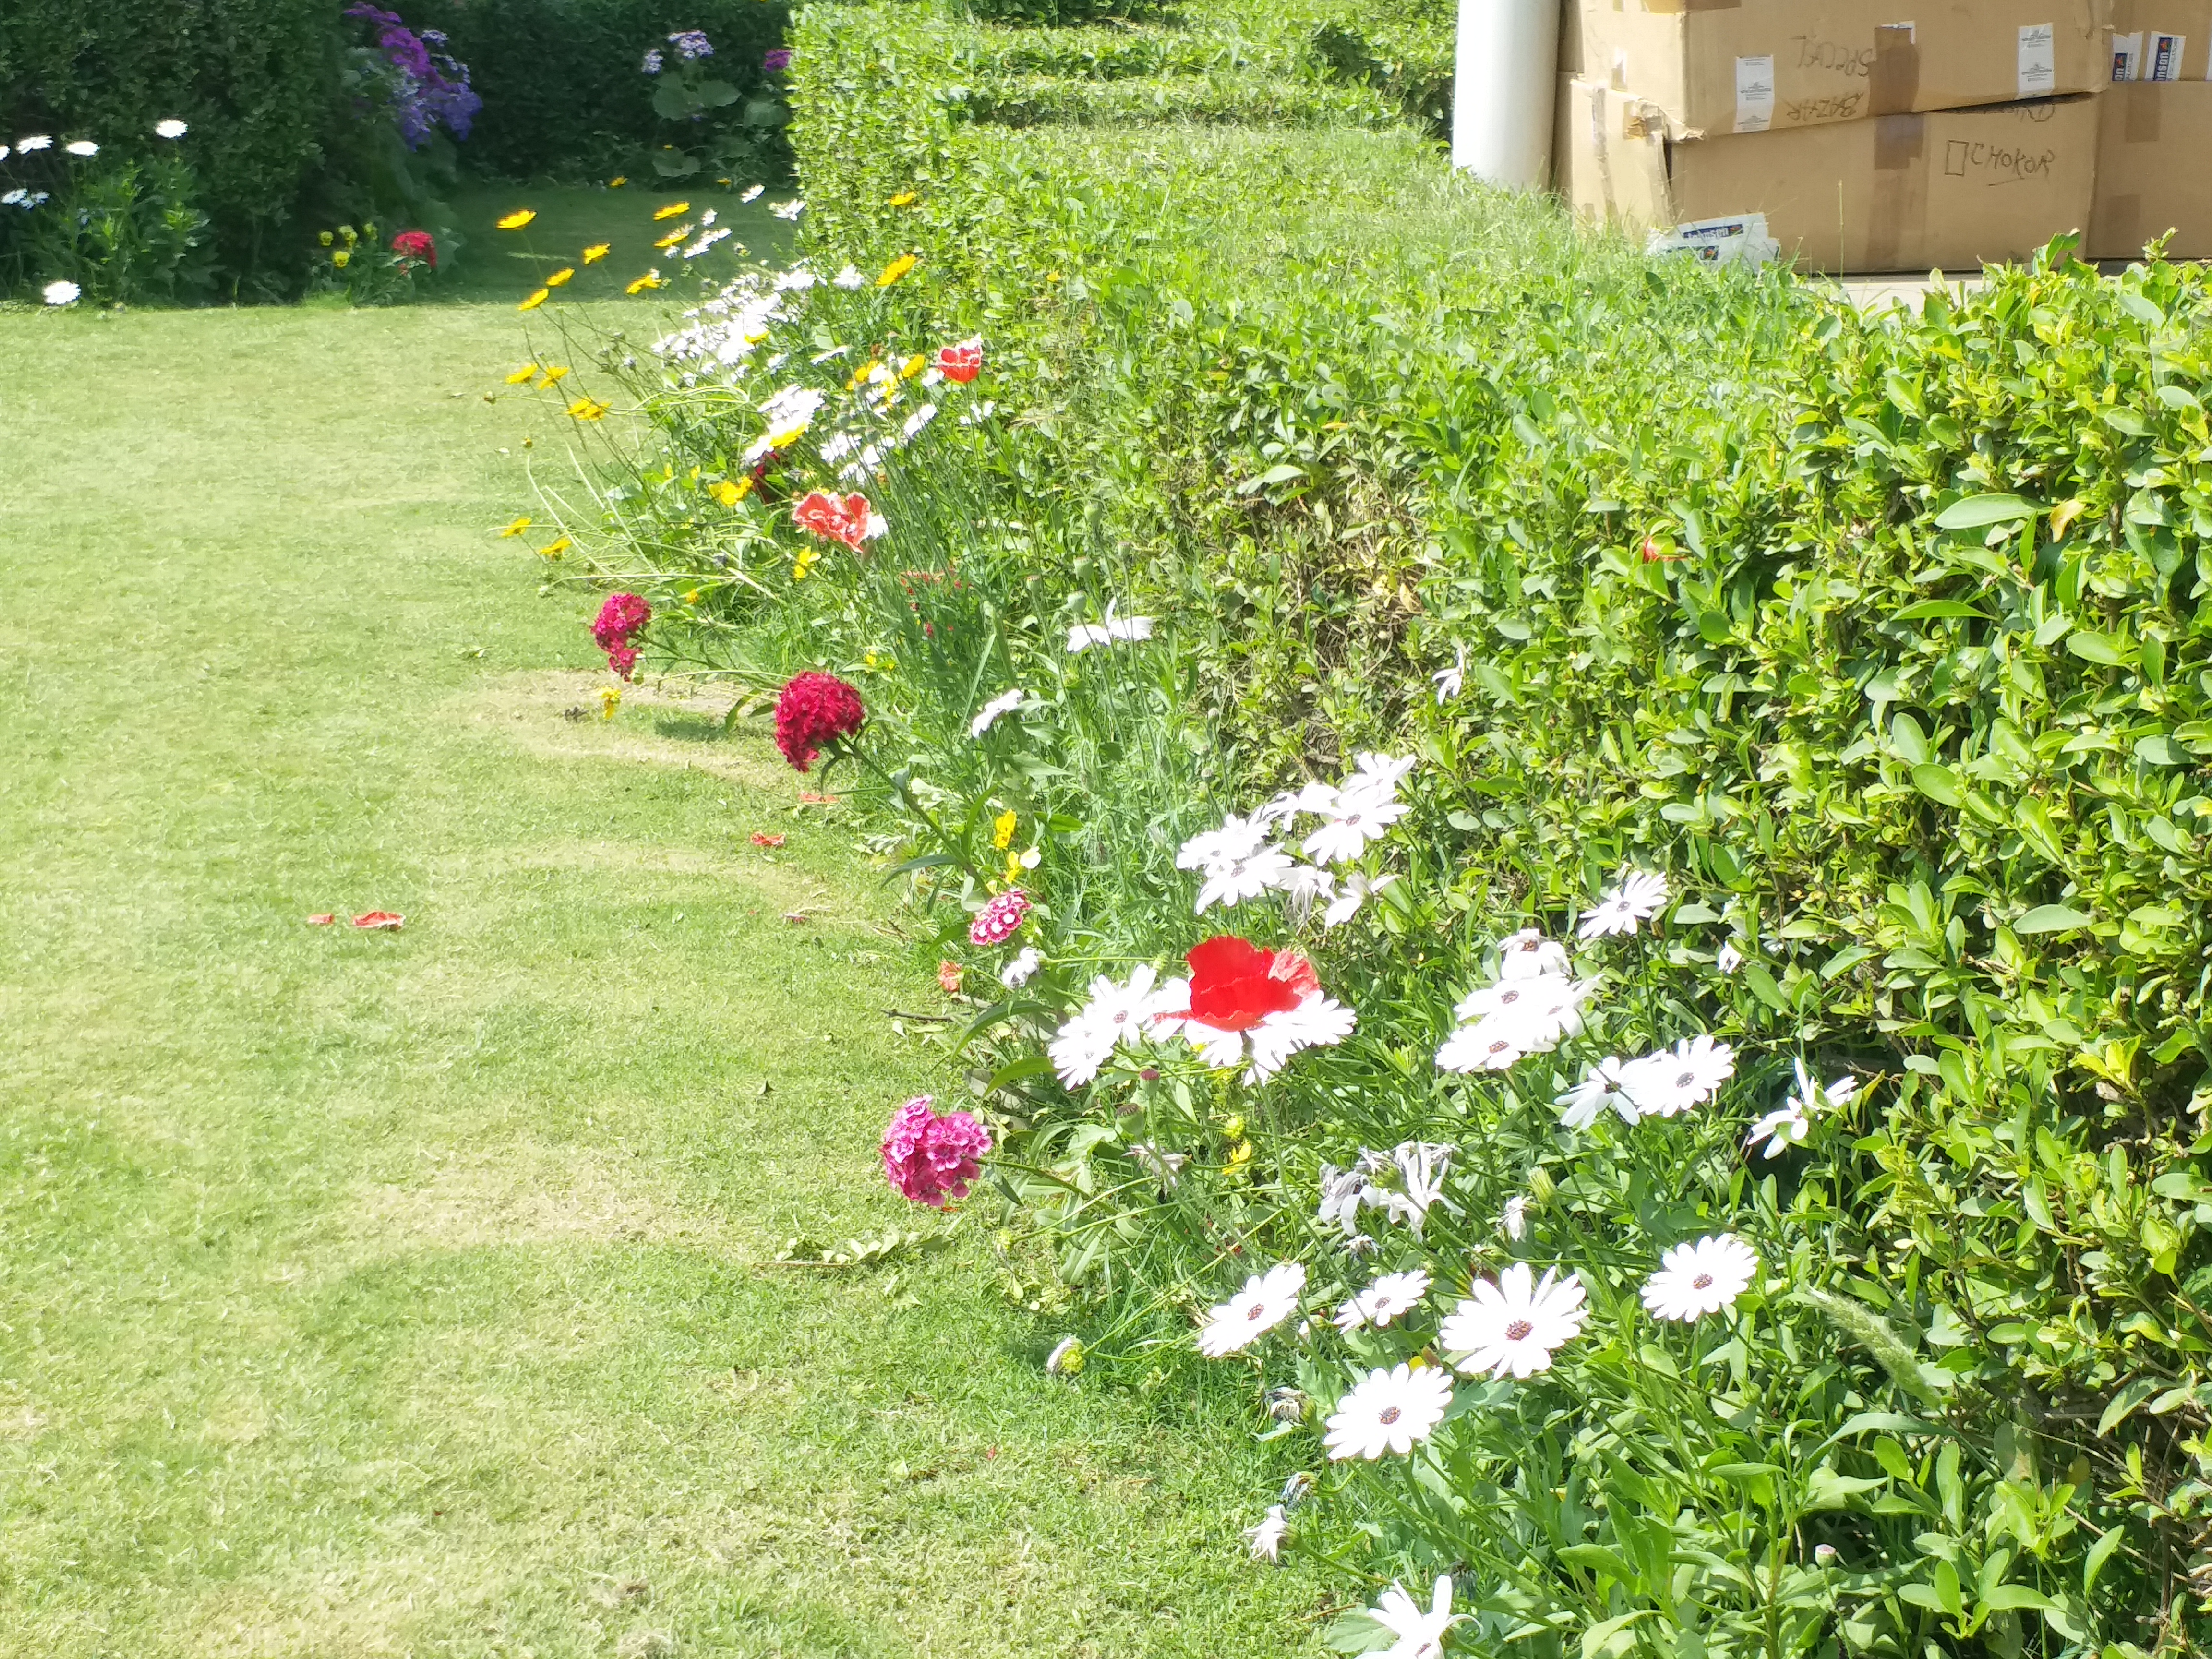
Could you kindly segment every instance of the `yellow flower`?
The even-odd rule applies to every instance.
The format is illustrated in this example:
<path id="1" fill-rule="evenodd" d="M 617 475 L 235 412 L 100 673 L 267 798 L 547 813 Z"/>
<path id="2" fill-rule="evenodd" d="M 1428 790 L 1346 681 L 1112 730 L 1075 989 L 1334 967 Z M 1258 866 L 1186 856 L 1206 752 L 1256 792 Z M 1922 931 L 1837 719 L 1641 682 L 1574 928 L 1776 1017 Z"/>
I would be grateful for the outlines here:
<path id="1" fill-rule="evenodd" d="M 718 185 L 726 187 L 731 185 L 732 181 L 728 177 L 722 177 L 716 180 Z"/>
<path id="2" fill-rule="evenodd" d="M 1006 850 L 1010 845 L 1018 823 L 1017 815 L 1012 809 L 997 815 L 993 821 L 993 837 L 992 845 L 994 850 Z"/>
<path id="3" fill-rule="evenodd" d="M 528 515 L 517 518 L 500 532 L 502 538 L 512 538 L 520 535 L 531 526 L 532 520 Z"/>
<path id="4" fill-rule="evenodd" d="M 912 205 L 917 200 L 915 192 L 910 191 L 899 193 L 888 198 L 888 205 L 896 208 Z"/>
<path id="5" fill-rule="evenodd" d="M 653 216 L 655 221 L 664 221 L 678 216 L 688 211 L 690 205 L 687 200 L 665 205 L 655 210 Z"/>
<path id="6" fill-rule="evenodd" d="M 855 370 L 848 380 L 846 389 L 849 392 L 857 388 L 870 377 L 878 365 L 873 359 Z"/>
<path id="7" fill-rule="evenodd" d="M 539 371 L 539 366 L 533 362 L 526 365 L 507 376 L 505 383 L 511 386 L 521 384 L 533 379 Z"/>
<path id="8" fill-rule="evenodd" d="M 582 263 L 587 265 L 596 263 L 609 252 L 611 245 L 605 242 L 586 246 L 582 252 Z"/>
<path id="9" fill-rule="evenodd" d="M 794 580 L 804 580 L 811 566 L 819 556 L 819 549 L 811 544 L 800 550 L 794 557 L 792 574 Z"/>
<path id="10" fill-rule="evenodd" d="M 363 228 L 363 235 L 373 240 L 377 234 L 376 228 L 373 222 L 366 222 Z"/>
<path id="11" fill-rule="evenodd" d="M 585 396 L 572 402 L 568 407 L 568 413 L 578 420 L 594 421 L 604 416 L 609 408 L 608 404 Z"/>
<path id="12" fill-rule="evenodd" d="M 1008 852 L 1004 879 L 1006 884 L 1012 884 L 1021 878 L 1024 867 L 1020 854 Z"/>
<path id="13" fill-rule="evenodd" d="M 696 605 L 701 596 L 700 590 L 694 588 L 686 592 L 683 596 L 684 603 L 688 605 Z"/>
<path id="14" fill-rule="evenodd" d="M 619 175 L 607 181 L 610 188 L 618 188 L 627 184 L 628 180 L 626 175 Z"/>
<path id="15" fill-rule="evenodd" d="M 544 371 L 544 378 L 541 384 L 540 390 L 556 385 L 571 371 L 567 366 L 548 366 Z"/>
<path id="16" fill-rule="evenodd" d="M 927 359 L 922 354 L 916 354 L 902 364 L 899 372 L 901 380 L 909 380 L 921 374 L 927 366 Z"/>
<path id="17" fill-rule="evenodd" d="M 602 705 L 602 719 L 611 721 L 618 708 L 622 697 L 622 689 L 617 685 L 600 688 L 599 694 Z"/>
<path id="18" fill-rule="evenodd" d="M 753 486 L 753 480 L 749 475 L 735 481 L 719 480 L 708 486 L 708 492 L 713 498 L 726 507 L 734 507 L 750 493 Z"/>
<path id="19" fill-rule="evenodd" d="M 918 255 L 909 253 L 896 259 L 889 264 L 877 279 L 876 287 L 885 288 L 893 285 L 911 270 L 919 262 Z"/>
<path id="20" fill-rule="evenodd" d="M 665 250 L 684 241 L 690 234 L 693 227 L 687 225 L 656 240 L 653 245 L 656 249 Z"/>
<path id="21" fill-rule="evenodd" d="M 340 226 L 339 234 L 349 247 L 360 240 L 358 235 L 350 226 Z"/>
<path id="22" fill-rule="evenodd" d="M 513 230 L 523 228 L 534 221 L 536 215 L 534 210 L 522 209 L 507 214 L 496 221 L 496 228 L 504 230 Z"/>
<path id="23" fill-rule="evenodd" d="M 657 289 L 663 285 L 656 268 L 627 285 L 625 292 L 633 296 L 645 290 Z"/>
<path id="24" fill-rule="evenodd" d="M 333 265 L 343 270 L 349 264 L 350 249 L 339 249 L 332 254 Z"/>
<path id="25" fill-rule="evenodd" d="M 573 544 L 571 539 L 564 535 L 538 550 L 541 556 L 550 560 L 557 560 Z"/>
<path id="26" fill-rule="evenodd" d="M 334 238 L 332 233 L 326 231 L 319 233 L 319 240 L 321 246 L 328 247 L 333 245 Z"/>
<path id="27" fill-rule="evenodd" d="M 774 450 L 786 449 L 805 434 L 808 427 L 806 420 L 780 432 L 769 434 L 769 447 Z"/>
<path id="28" fill-rule="evenodd" d="M 544 278 L 544 283 L 548 288 L 562 286 L 571 280 L 575 273 L 574 267 L 564 267 Z"/>
<path id="29" fill-rule="evenodd" d="M 550 289 L 540 288 L 519 304 L 516 308 L 526 311 L 534 310 L 543 305 L 550 296 Z"/>
<path id="30" fill-rule="evenodd" d="M 1255 1149 L 1251 1141 L 1239 1141 L 1231 1151 L 1228 1163 L 1231 1170 L 1236 1170 L 1249 1163 L 1254 1156 Z"/>

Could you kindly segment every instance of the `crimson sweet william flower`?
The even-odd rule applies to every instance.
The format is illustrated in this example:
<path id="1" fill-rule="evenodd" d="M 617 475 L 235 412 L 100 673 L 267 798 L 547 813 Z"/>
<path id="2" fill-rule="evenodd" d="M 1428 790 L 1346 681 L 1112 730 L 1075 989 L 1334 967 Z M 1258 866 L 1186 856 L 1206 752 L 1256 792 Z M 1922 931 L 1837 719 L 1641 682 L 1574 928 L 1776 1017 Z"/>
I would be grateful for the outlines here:
<path id="1" fill-rule="evenodd" d="M 995 946 L 1004 943 L 1019 929 L 1030 907 L 1030 901 L 1020 889 L 1012 889 L 991 899 L 972 920 L 969 935 L 972 944 L 980 946 Z"/>
<path id="2" fill-rule="evenodd" d="M 641 596 L 626 592 L 609 595 L 590 628 L 595 641 L 607 654 L 610 668 L 625 680 L 629 679 L 638 654 L 633 641 L 653 615 L 650 604 Z"/>
<path id="3" fill-rule="evenodd" d="M 855 492 L 842 498 L 817 490 L 808 493 L 794 508 L 794 520 L 802 527 L 826 539 L 836 540 L 858 551 L 871 536 L 882 533 L 885 526 L 881 516 L 874 514 L 866 495 Z"/>
<path id="4" fill-rule="evenodd" d="M 422 259 L 433 269 L 437 268 L 437 255 L 434 239 L 429 233 L 419 229 L 399 232 L 392 240 L 392 247 L 394 252 L 407 257 Z"/>
<path id="5" fill-rule="evenodd" d="M 942 1209 L 949 1200 L 964 1198 L 981 1173 L 980 1158 L 991 1150 L 992 1139 L 987 1128 L 971 1114 L 957 1111 L 940 1115 L 934 1110 L 933 1097 L 924 1095 L 908 1101 L 896 1109 L 883 1138 L 882 1157 L 887 1179 L 895 1190 L 914 1201 Z"/>
<path id="6" fill-rule="evenodd" d="M 939 349 L 935 365 L 947 380 L 962 384 L 972 382 L 978 377 L 982 363 L 982 342 L 980 336 Z"/>
<path id="7" fill-rule="evenodd" d="M 796 676 L 783 687 L 777 702 L 775 742 L 786 758 L 799 773 L 806 772 L 824 745 L 859 732 L 866 720 L 866 709 L 857 689 L 833 675 L 811 672 Z"/>

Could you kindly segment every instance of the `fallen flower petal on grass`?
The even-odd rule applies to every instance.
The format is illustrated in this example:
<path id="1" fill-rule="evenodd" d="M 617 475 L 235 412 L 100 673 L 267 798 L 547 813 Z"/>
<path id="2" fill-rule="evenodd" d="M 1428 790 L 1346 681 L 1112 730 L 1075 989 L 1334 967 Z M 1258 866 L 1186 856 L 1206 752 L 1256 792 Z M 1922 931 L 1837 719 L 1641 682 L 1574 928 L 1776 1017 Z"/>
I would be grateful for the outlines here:
<path id="1" fill-rule="evenodd" d="M 307 920 L 310 926 L 330 926 L 335 924 L 337 918 L 335 913 L 321 913 L 309 915 Z"/>
<path id="2" fill-rule="evenodd" d="M 352 920 L 353 927 L 362 930 L 380 930 L 399 931 L 404 920 L 401 914 L 388 911 L 374 910 L 355 916 Z"/>
<path id="3" fill-rule="evenodd" d="M 754 831 L 750 838 L 753 845 L 764 848 L 781 848 L 785 843 L 786 838 L 784 835 Z"/>

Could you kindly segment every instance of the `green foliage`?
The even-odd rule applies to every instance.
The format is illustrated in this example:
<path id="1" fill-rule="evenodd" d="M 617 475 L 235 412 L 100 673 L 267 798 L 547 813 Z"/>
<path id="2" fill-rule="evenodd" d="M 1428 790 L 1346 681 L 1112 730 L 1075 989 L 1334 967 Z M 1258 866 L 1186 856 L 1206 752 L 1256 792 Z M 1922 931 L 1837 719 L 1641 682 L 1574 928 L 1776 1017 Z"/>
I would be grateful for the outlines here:
<path id="1" fill-rule="evenodd" d="M 88 301 L 97 304 L 172 301 L 203 295 L 214 283 L 208 219 L 197 204 L 200 195 L 194 170 L 179 154 L 177 143 L 166 143 L 150 161 L 102 155 L 82 160 L 56 150 L 29 158 L 46 166 L 19 165 L 0 175 L 25 179 L 10 189 L 34 192 L 28 201 L 0 216 L 0 295 L 63 279 L 76 282 Z"/>

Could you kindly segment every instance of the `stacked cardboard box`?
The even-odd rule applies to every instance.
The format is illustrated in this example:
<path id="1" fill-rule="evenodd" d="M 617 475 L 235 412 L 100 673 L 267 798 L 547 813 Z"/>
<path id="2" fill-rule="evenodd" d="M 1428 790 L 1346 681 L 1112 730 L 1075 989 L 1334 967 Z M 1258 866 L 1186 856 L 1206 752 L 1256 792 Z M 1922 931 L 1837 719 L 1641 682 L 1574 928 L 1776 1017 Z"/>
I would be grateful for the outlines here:
<path id="1" fill-rule="evenodd" d="M 2095 179 L 2100 92 L 2112 75 L 2111 0 L 1933 0 L 1899 19 L 1900 0 L 1566 0 L 1577 9 L 1581 69 L 1562 85 L 1556 171 L 1562 192 L 1590 217 L 1655 230 L 1719 220 L 1713 235 L 1684 239 L 1711 257 L 1759 239 L 1754 214 L 1784 255 L 1821 270 L 1929 270 L 2023 256 L 2056 234 L 2088 227 Z"/>
<path id="2" fill-rule="evenodd" d="M 2193 35 L 2167 26 L 2185 21 L 2192 8 L 2166 0 L 2116 0 L 2112 25 L 2112 86 L 2102 100 L 2099 168 L 2087 251 L 2094 258 L 2124 259 L 2138 257 L 2146 241 L 2171 233 L 2166 251 L 2175 257 L 2212 258 L 2212 175 L 2201 166 L 2212 148 L 2212 6 L 2194 3 L 2197 29 Z"/>

